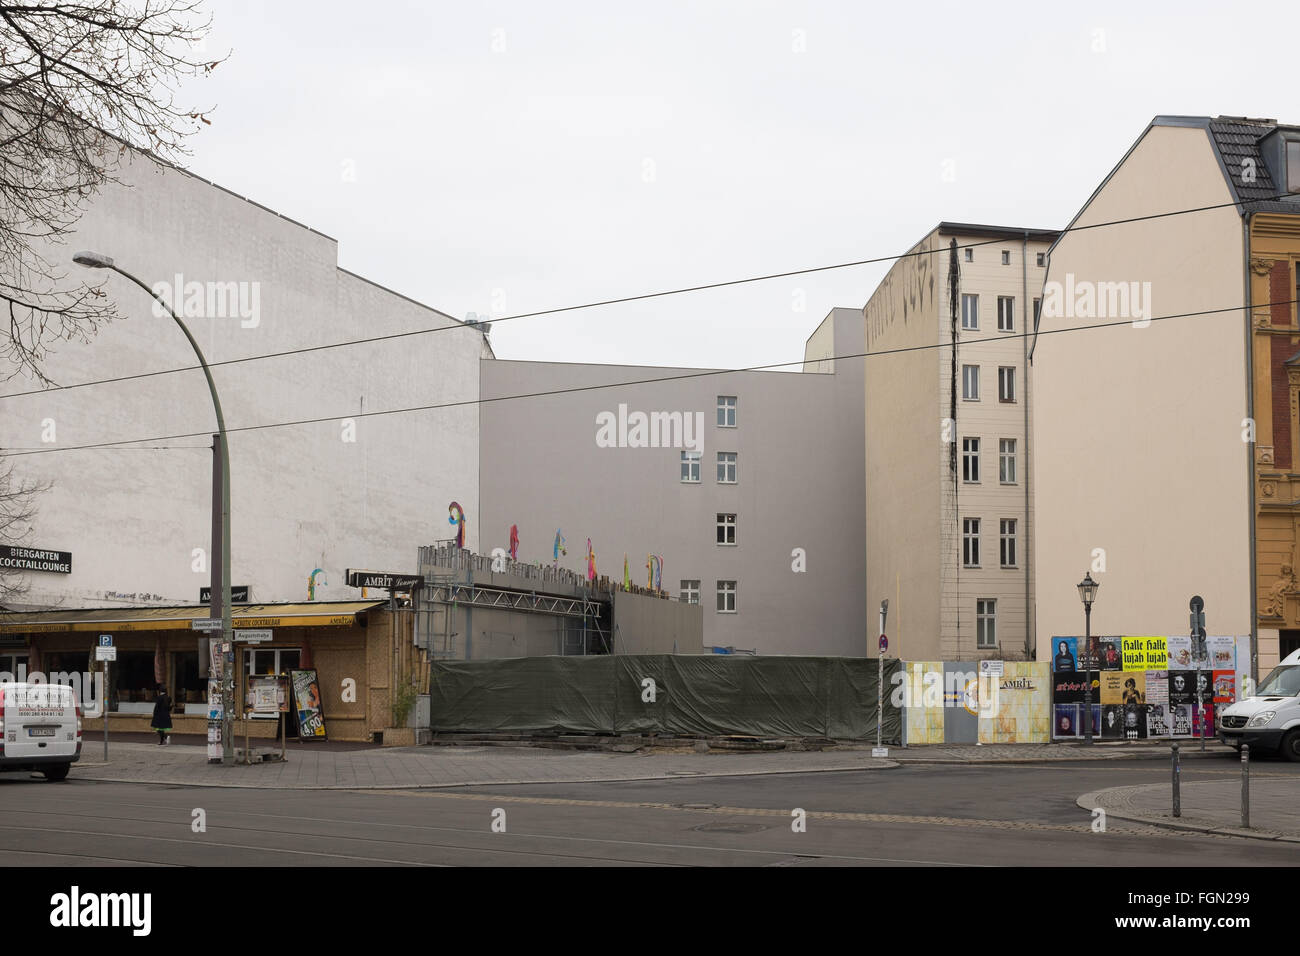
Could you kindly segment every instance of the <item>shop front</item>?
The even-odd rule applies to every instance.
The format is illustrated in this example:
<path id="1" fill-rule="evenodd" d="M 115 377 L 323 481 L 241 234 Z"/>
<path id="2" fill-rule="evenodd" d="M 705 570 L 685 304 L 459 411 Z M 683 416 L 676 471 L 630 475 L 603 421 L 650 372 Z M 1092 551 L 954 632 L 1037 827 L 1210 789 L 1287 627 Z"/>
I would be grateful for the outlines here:
<path id="1" fill-rule="evenodd" d="M 173 702 L 172 733 L 207 735 L 209 650 L 205 634 L 192 630 L 192 621 L 209 617 L 207 606 L 115 608 L 0 613 L 0 670 L 15 680 L 37 678 L 76 685 L 87 714 L 86 732 L 102 728 L 101 698 L 107 698 L 110 732 L 149 732 L 159 687 L 165 687 Z M 250 697 L 262 677 L 314 673 L 327 740 L 370 741 L 391 723 L 389 664 L 401 632 L 411 642 L 409 612 L 388 610 L 382 601 L 238 606 L 233 613 L 237 697 L 236 734 L 260 740 L 279 735 L 279 714 L 255 713 Z M 96 648 L 110 642 L 114 659 L 107 669 L 97 660 Z M 297 735 L 297 708 L 288 706 L 287 723 L 290 739 Z M 239 639 L 241 630 L 261 638 L 255 643 Z"/>

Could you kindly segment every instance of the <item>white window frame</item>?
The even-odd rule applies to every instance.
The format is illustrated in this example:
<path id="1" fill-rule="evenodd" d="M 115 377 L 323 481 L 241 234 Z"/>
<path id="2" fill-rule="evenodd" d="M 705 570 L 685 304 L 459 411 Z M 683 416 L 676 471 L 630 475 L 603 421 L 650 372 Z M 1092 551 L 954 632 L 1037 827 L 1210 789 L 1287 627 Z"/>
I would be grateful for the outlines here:
<path id="1" fill-rule="evenodd" d="M 719 534 L 723 539 L 717 542 L 718 547 L 735 547 L 737 543 L 737 515 L 733 513 L 716 513 L 716 527 Z"/>
<path id="2" fill-rule="evenodd" d="M 701 452 L 684 450 L 680 453 L 681 470 L 681 483 L 700 483 Z"/>
<path id="3" fill-rule="evenodd" d="M 738 396 L 719 395 L 717 399 L 717 427 L 737 428 L 737 416 Z"/>
<path id="4" fill-rule="evenodd" d="M 1001 484 L 1010 485 L 1017 485 L 1017 439 L 999 439 L 999 479 Z"/>
<path id="5" fill-rule="evenodd" d="M 1015 390 L 1015 367 L 999 366 L 998 373 L 998 396 L 999 402 L 1012 404 L 1016 403 Z"/>
<path id="6" fill-rule="evenodd" d="M 701 581 L 698 579 L 680 579 L 679 600 L 682 603 L 695 604 L 700 604 L 700 591 Z"/>
<path id="7" fill-rule="evenodd" d="M 737 484 L 738 453 L 734 452 L 717 452 L 717 483 L 724 484 Z"/>
<path id="8" fill-rule="evenodd" d="M 980 519 L 976 517 L 963 518 L 962 533 L 962 557 L 963 567 L 970 568 L 980 568 Z"/>
<path id="9" fill-rule="evenodd" d="M 1045 267 L 1046 263 L 1046 253 L 1042 252 L 1038 252 L 1036 255 L 1036 265 L 1039 267 Z"/>
<path id="10" fill-rule="evenodd" d="M 976 616 L 976 643 L 978 648 L 997 648 L 996 617 L 996 611 L 997 599 L 977 599 Z"/>
<path id="11" fill-rule="evenodd" d="M 964 260 L 969 263 L 969 262 L 973 262 L 973 248 L 967 246 L 964 250 Z"/>
<path id="12" fill-rule="evenodd" d="M 1014 332 L 1014 310 L 1015 296 L 998 296 L 997 301 L 997 330 L 1003 332 Z"/>
<path id="13" fill-rule="evenodd" d="M 963 294 L 961 304 L 961 326 L 963 330 L 979 331 L 979 294 Z"/>
<path id="14" fill-rule="evenodd" d="M 716 580 L 717 613 L 733 614 L 738 613 L 738 582 L 734 580 Z M 725 606 L 729 603 L 730 607 Z"/>
<path id="15" fill-rule="evenodd" d="M 1018 567 L 1017 560 L 1017 518 L 1001 518 L 1000 523 L 1000 567 L 1013 569 Z"/>
<path id="16" fill-rule="evenodd" d="M 980 441 L 978 437 L 969 436 L 962 439 L 962 470 L 963 482 L 969 484 L 980 484 Z"/>
<path id="17" fill-rule="evenodd" d="M 1001 257 L 1002 265 L 1010 265 L 1010 254 L 1009 250 L 1001 250 Z"/>
<path id="18" fill-rule="evenodd" d="M 963 401 L 979 402 L 979 388 L 980 382 L 979 365 L 962 365 L 962 389 Z"/>

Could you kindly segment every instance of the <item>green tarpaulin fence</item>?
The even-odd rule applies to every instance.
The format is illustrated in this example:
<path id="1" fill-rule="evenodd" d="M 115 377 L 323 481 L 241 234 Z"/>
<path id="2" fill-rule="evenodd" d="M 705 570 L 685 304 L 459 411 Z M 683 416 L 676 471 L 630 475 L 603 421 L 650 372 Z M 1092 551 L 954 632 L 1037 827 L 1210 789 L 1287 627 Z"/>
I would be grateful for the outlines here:
<path id="1" fill-rule="evenodd" d="M 498 660 L 437 662 L 431 665 L 431 727 L 435 732 L 510 733 L 548 732 L 607 734 L 743 735 L 765 737 L 821 737 L 841 739 L 875 739 L 877 660 L 860 658 L 637 655 L 613 656 L 515 658 Z M 889 701 L 900 662 L 886 659 L 882 740 L 895 744 L 901 739 L 901 711 Z"/>

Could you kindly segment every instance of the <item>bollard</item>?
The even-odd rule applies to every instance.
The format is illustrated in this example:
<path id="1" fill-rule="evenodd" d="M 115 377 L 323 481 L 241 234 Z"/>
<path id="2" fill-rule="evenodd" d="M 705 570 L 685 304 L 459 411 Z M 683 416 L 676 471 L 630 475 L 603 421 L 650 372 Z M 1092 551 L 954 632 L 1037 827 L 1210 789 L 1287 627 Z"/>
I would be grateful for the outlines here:
<path id="1" fill-rule="evenodd" d="M 1243 744 L 1241 751 L 1242 785 L 1241 796 L 1241 816 L 1243 828 L 1250 828 L 1249 817 L 1249 745 Z"/>
<path id="2" fill-rule="evenodd" d="M 1172 756 L 1171 760 L 1172 774 L 1172 798 L 1173 802 L 1172 815 L 1176 818 L 1181 816 L 1180 781 L 1179 745 L 1175 742 L 1172 746 Z"/>

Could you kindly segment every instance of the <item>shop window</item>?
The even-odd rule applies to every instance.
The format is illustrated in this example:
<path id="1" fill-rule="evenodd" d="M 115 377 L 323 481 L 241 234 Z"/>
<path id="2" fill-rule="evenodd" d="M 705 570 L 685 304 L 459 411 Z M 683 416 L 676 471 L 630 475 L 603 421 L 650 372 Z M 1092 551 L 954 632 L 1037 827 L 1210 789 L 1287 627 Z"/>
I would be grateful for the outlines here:
<path id="1" fill-rule="evenodd" d="M 110 698 L 110 710 L 122 713 L 151 713 L 156 699 L 156 682 L 154 672 L 154 651 L 130 651 L 118 649 L 116 661 L 111 666 L 112 694 Z"/>

